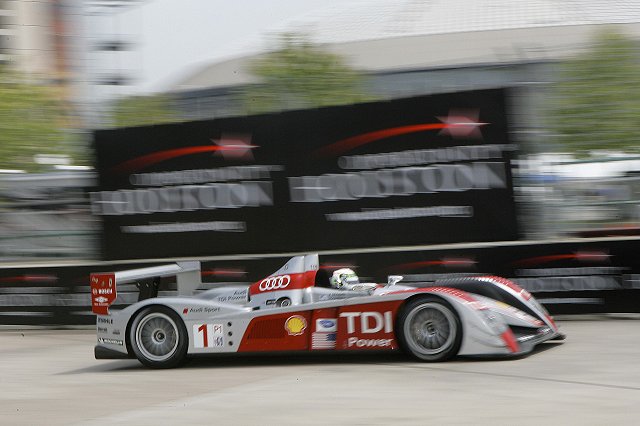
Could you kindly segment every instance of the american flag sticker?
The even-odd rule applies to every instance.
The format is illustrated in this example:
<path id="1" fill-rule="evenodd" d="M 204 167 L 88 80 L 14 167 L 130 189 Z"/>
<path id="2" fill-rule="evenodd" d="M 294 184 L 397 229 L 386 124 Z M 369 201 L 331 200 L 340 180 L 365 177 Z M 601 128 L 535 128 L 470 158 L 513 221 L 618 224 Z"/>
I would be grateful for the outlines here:
<path id="1" fill-rule="evenodd" d="M 312 349 L 335 349 L 336 345 L 336 333 L 314 332 L 316 333 L 312 333 L 312 343 L 311 345 Z"/>

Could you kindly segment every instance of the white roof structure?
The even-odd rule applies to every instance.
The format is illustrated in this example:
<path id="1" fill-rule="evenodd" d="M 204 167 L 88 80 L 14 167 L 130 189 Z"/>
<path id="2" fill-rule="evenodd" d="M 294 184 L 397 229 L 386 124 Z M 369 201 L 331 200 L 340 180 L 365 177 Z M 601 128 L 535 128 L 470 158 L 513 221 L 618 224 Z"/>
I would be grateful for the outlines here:
<path id="1" fill-rule="evenodd" d="M 588 43 L 595 31 L 603 26 L 613 26 L 631 36 L 640 38 L 640 0 L 377 0 L 352 0 L 344 3 L 341 7 L 310 13 L 272 29 L 271 34 L 290 32 L 306 34 L 309 40 L 345 57 L 355 68 L 364 71 L 379 71 L 461 66 L 485 63 L 532 61 L 557 58 L 576 53 Z M 210 64 L 188 76 L 173 86 L 171 90 L 191 90 L 251 83 L 253 79 L 246 71 L 247 62 L 265 51 L 257 48 L 252 54 Z"/>
<path id="2" fill-rule="evenodd" d="M 636 0 L 477 0 L 402 0 L 398 1 L 382 0 L 361 0 L 354 3 L 347 3 L 343 10 L 326 11 L 303 17 L 288 24 L 286 29 L 299 29 L 312 35 L 314 41 L 321 43 L 340 43 L 396 37 L 418 36 L 483 31 L 580 25 L 609 24 L 626 24 L 640 22 L 640 2 Z"/>

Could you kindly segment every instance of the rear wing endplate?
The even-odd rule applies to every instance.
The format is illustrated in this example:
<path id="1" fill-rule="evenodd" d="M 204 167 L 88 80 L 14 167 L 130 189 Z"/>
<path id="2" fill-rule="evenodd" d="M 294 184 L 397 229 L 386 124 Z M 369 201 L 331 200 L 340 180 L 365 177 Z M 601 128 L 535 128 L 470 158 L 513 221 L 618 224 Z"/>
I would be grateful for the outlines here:
<path id="1" fill-rule="evenodd" d="M 92 302 L 92 312 L 101 315 L 107 315 L 109 306 L 114 302 L 117 296 L 117 285 L 135 282 L 139 283 L 140 293 L 139 300 L 156 297 L 160 278 L 168 276 L 176 276 L 178 296 L 190 296 L 201 284 L 201 267 L 199 261 L 179 262 L 164 265 L 107 273 L 93 273 L 90 277 Z"/>

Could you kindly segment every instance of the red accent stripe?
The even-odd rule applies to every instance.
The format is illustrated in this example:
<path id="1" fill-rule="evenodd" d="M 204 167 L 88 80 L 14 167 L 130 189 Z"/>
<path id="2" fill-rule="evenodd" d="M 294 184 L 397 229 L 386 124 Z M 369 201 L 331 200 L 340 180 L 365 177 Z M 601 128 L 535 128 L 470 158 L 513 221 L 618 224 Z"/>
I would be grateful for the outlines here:
<path id="1" fill-rule="evenodd" d="M 558 328 L 554 320 L 550 315 L 546 315 L 546 318 L 556 331 L 558 330 Z"/>
<path id="2" fill-rule="evenodd" d="M 422 124 L 403 126 L 370 132 L 343 139 L 332 144 L 321 148 L 315 151 L 312 155 L 320 157 L 336 156 L 371 142 L 381 139 L 412 133 L 431 130 L 437 130 L 451 127 L 451 124 L 443 123 L 432 123 L 430 124 Z"/>
<path id="3" fill-rule="evenodd" d="M 501 338 L 502 338 L 506 345 L 511 351 L 513 353 L 515 353 L 519 351 L 519 346 L 512 331 L 510 329 L 501 334 Z"/>
<path id="4" fill-rule="evenodd" d="M 474 307 L 477 309 L 487 309 L 484 305 L 479 302 L 468 293 L 467 292 L 450 287 L 426 287 L 424 288 L 420 288 L 401 290 L 388 293 L 389 294 L 416 293 L 444 293 L 458 298 L 466 302 L 470 303 L 474 303 Z"/>
<path id="5" fill-rule="evenodd" d="M 502 277 L 494 276 L 482 276 L 484 277 L 477 277 L 482 280 L 489 280 L 497 284 L 500 284 L 506 286 L 517 293 L 521 296 L 526 300 L 531 299 L 532 295 L 526 290 L 516 284 L 512 281 Z"/>

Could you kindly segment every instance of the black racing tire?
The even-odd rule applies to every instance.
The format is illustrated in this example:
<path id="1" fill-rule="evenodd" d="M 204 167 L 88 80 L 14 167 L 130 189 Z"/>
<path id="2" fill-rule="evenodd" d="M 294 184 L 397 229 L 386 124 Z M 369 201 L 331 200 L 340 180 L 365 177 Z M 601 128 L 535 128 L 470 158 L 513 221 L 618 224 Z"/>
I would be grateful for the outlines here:
<path id="1" fill-rule="evenodd" d="M 137 359 L 147 367 L 156 368 L 173 368 L 179 366 L 185 361 L 188 347 L 188 334 L 183 321 L 173 310 L 162 306 L 151 306 L 144 309 L 137 314 L 131 324 L 129 335 L 131 347 Z"/>
<path id="2" fill-rule="evenodd" d="M 454 308 L 445 300 L 430 296 L 423 296 L 409 301 L 403 306 L 396 322 L 397 326 L 396 334 L 400 345 L 404 352 L 423 362 L 438 362 L 447 360 L 458 354 L 462 341 L 462 326 L 458 315 Z"/>

